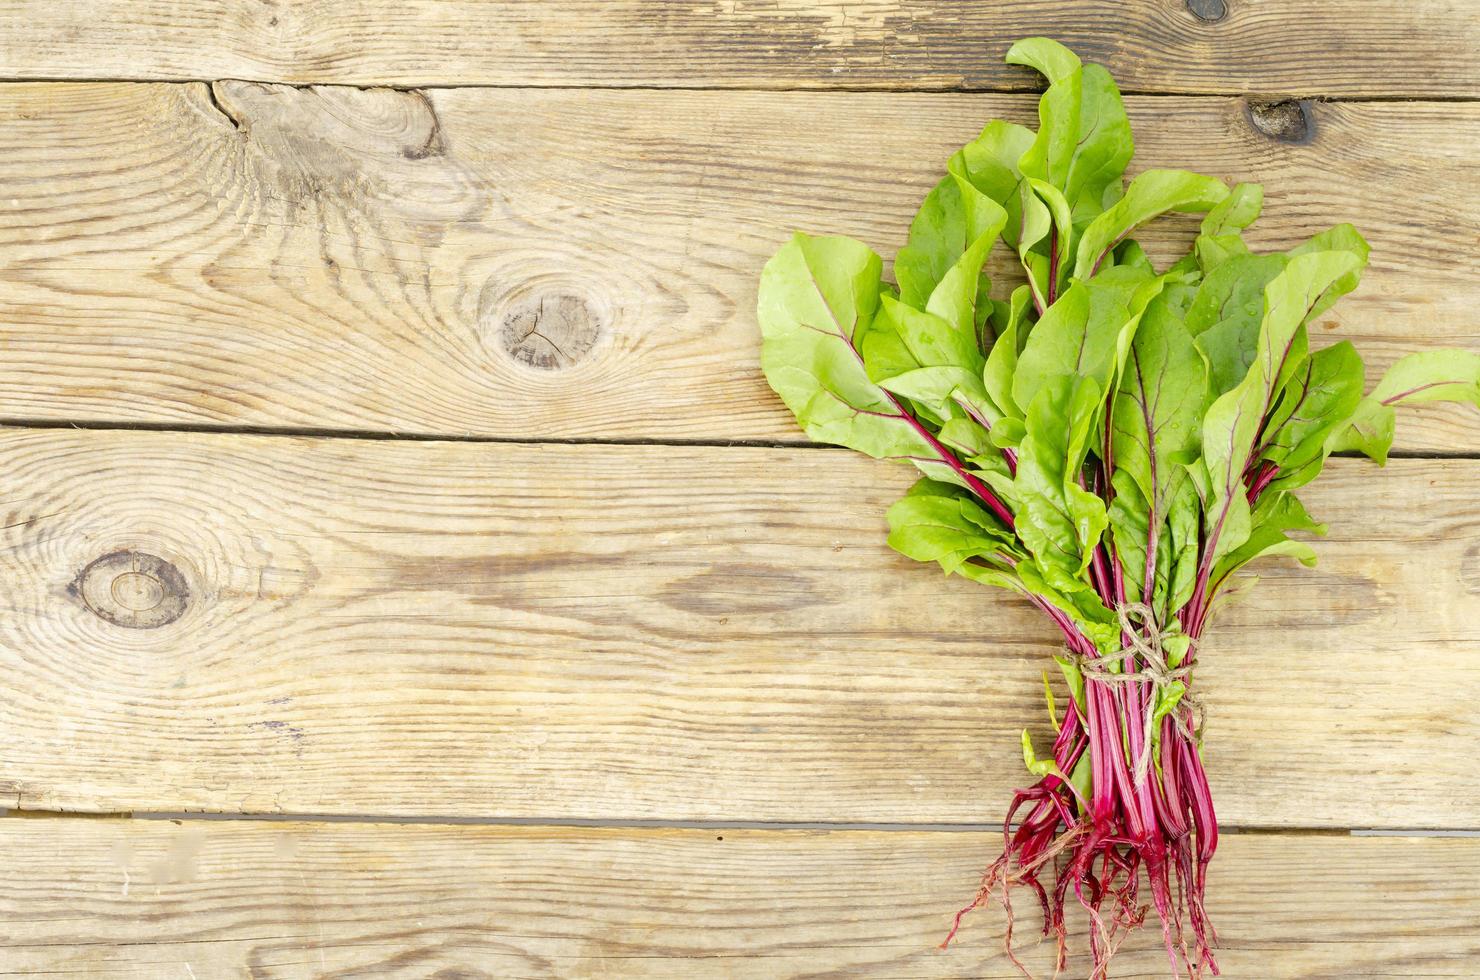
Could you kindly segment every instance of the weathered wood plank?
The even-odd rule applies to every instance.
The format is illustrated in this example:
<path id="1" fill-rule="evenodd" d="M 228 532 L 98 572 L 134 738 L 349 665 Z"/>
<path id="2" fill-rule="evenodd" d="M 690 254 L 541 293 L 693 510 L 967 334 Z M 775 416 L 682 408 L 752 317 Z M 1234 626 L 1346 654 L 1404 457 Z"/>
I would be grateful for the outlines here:
<path id="1" fill-rule="evenodd" d="M 1051 629 L 1025 604 L 894 556 L 883 544 L 883 510 L 913 478 L 907 469 L 825 450 L 492 445 L 61 430 L 0 433 L 0 471 L 6 474 L 0 614 L 0 784 L 20 808 L 52 809 L 969 823 L 995 819 L 1022 775 L 1017 732 L 1044 724 L 1039 675 L 1054 647 Z M 1480 731 L 1480 530 L 1472 503 L 1480 462 L 1398 460 L 1383 473 L 1344 459 L 1307 501 L 1334 528 L 1319 571 L 1270 565 L 1264 585 L 1216 626 L 1201 679 L 1213 718 L 1207 758 L 1224 820 L 1242 826 L 1480 827 L 1473 747 Z"/>
<path id="2" fill-rule="evenodd" d="M 367 429 L 526 438 L 582 437 L 798 440 L 802 435 L 760 377 L 754 308 L 758 269 L 793 227 L 849 234 L 892 248 L 951 150 L 994 114 L 1028 120 L 1034 103 L 1025 96 L 635 92 L 369 92 L 221 84 L 217 111 L 204 86 L 37 86 L 0 88 L 0 256 L 0 404 L 6 417 Z M 1441 343 L 1479 349 L 1480 260 L 1473 246 L 1480 199 L 1452 189 L 1480 185 L 1480 105 L 1319 105 L 1311 145 L 1282 144 L 1257 131 L 1237 99 L 1131 99 L 1145 166 L 1188 166 L 1268 184 L 1268 213 L 1256 236 L 1262 247 L 1287 247 L 1335 221 L 1354 221 L 1373 239 L 1373 266 L 1363 287 L 1322 321 L 1321 337 L 1352 336 L 1378 371 L 1408 349 Z M 1424 450 L 1480 450 L 1480 415 L 1439 408 L 1400 425 L 1399 446 Z M 1162 251 L 1191 227 L 1186 221 L 1149 238 Z"/>
<path id="3" fill-rule="evenodd" d="M 1033 76 L 1001 61 L 1012 40 L 1037 33 L 1057 37 L 1089 59 L 1105 62 L 1128 90 L 1212 93 L 1270 92 L 1332 96 L 1450 96 L 1480 94 L 1480 71 L 1472 54 L 1480 43 L 1480 17 L 1473 4 L 1436 0 L 1376 5 L 1357 0 L 1289 0 L 1276 4 L 1198 0 L 972 2 L 968 0 L 434 0 L 334 0 L 305 4 L 264 4 L 247 0 L 75 0 L 66 4 L 8 0 L 0 6 L 0 74 L 7 78 L 244 79 L 279 82 L 356 84 L 743 87 L 1022 88 Z"/>
<path id="4" fill-rule="evenodd" d="M 304 90 L 222 84 L 216 111 L 203 85 L 17 85 L 0 88 L 0 216 L 0 412 L 4 417 L 360 429 L 530 438 L 801 439 L 759 373 L 754 288 L 761 264 L 794 227 L 854 235 L 892 249 L 949 153 L 994 114 L 1030 119 L 1032 99 L 1012 96 L 633 92 Z M 1269 185 L 1267 216 L 1256 236 L 1262 247 L 1287 247 L 1335 221 L 1353 220 L 1374 242 L 1373 267 L 1361 289 L 1321 321 L 1320 338 L 1352 336 L 1378 371 L 1408 349 L 1441 343 L 1480 350 L 1480 258 L 1474 246 L 1480 199 L 1454 190 L 1480 185 L 1480 105 L 1317 105 L 1311 145 L 1277 143 L 1254 129 L 1238 99 L 1133 98 L 1143 165 L 1188 166 Z M 1404 419 L 1398 445 L 1417 450 L 1480 450 L 1480 415 L 1444 407 Z M 1192 227 L 1183 221 L 1149 240 L 1163 251 Z"/>
<path id="5" fill-rule="evenodd" d="M 748 830 L 617 830 L 391 825 L 9 819 L 0 822 L 8 873 L 0 881 L 0 909 L 8 926 L 0 943 L 0 975 L 155 980 L 159 978 L 504 977 L 1017 977 L 998 949 L 1001 921 L 995 912 L 978 913 L 948 953 L 934 948 L 1000 838 L 988 833 L 772 832 Z M 1226 837 L 1212 872 L 1210 911 L 1225 943 L 1220 962 L 1228 977 L 1467 977 L 1480 954 L 1480 909 L 1470 885 L 1480 870 L 1480 840 L 1261 836 Z M 1164 978 L 1167 964 L 1156 933 L 1143 929 L 1118 960 L 1117 977 Z M 1019 934 L 1032 938 L 1035 910 L 1022 908 Z M 1085 976 L 1087 965 L 1076 959 L 1066 976 Z"/>

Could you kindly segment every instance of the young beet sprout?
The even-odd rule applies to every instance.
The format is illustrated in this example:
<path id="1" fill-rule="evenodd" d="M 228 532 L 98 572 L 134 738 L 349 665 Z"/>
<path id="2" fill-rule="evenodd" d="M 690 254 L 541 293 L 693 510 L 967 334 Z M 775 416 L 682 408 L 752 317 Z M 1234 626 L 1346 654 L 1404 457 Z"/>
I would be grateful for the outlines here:
<path id="1" fill-rule="evenodd" d="M 1013 46 L 1006 59 L 1046 76 L 1036 130 L 995 120 L 948 161 L 947 174 L 926 196 L 886 282 L 881 257 L 850 238 L 796 236 L 770 260 L 761 277 L 758 310 L 766 377 L 811 438 L 915 465 L 924 476 L 888 512 L 890 546 L 907 556 L 1024 597 L 1057 625 L 1066 650 L 1055 659 L 1068 696 L 1063 716 L 1045 679 L 1050 718 L 1057 731 L 1050 756 L 1040 758 L 1025 730 L 1023 760 L 1037 782 L 1013 795 L 1004 822 L 1004 848 L 950 928 L 946 946 L 971 910 L 995 900 L 1007 911 L 1006 950 L 1014 965 L 1013 895 L 1024 888 L 1036 896 L 1060 972 L 1069 962 L 1065 909 L 1075 902 L 1087 915 L 1091 978 L 1103 978 L 1117 949 L 1154 909 L 1174 976 L 1218 973 L 1205 895 L 1219 828 L 1201 756 L 1202 717 L 1192 689 L 1204 629 L 1240 569 L 1258 557 L 1283 555 L 1313 564 L 1316 554 L 1296 533 L 1324 534 L 1295 495 L 1336 451 L 1358 451 L 1385 463 L 1398 404 L 1450 400 L 1480 405 L 1480 354 L 1434 350 L 1401 359 L 1367 395 L 1362 361 L 1349 342 L 1311 352 L 1306 324 L 1357 286 L 1369 248 L 1353 227 L 1338 225 L 1283 253 L 1254 254 L 1241 237 L 1262 208 L 1262 190 L 1184 171 L 1148 170 L 1125 182 L 1133 137 L 1110 74 L 1050 40 L 1032 37 Z M 1188 254 L 1160 270 L 1130 236 L 1145 223 L 1170 211 L 1204 215 Z M 999 239 L 1016 255 L 1027 281 L 995 300 L 983 265 Z"/>

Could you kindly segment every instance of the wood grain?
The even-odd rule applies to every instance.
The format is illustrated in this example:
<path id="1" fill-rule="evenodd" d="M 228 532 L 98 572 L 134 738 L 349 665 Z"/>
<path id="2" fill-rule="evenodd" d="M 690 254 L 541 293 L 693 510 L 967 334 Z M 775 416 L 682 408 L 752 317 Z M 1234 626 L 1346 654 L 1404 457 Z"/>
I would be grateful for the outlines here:
<path id="1" fill-rule="evenodd" d="M 801 440 L 800 433 L 759 374 L 754 288 L 761 265 L 792 229 L 851 234 L 892 249 L 949 153 L 991 116 L 1031 119 L 1029 96 L 636 92 L 307 90 L 223 82 L 214 103 L 205 85 L 9 85 L 0 94 L 0 276 L 0 413 L 9 418 L 366 430 L 529 438 Z M 1239 99 L 1132 98 L 1142 166 L 1184 166 L 1269 185 L 1266 216 L 1254 236 L 1261 247 L 1288 247 L 1334 222 L 1352 220 L 1373 240 L 1373 266 L 1360 290 L 1320 321 L 1317 343 L 1349 335 L 1369 357 L 1373 376 L 1404 351 L 1435 344 L 1480 349 L 1479 198 L 1454 189 L 1480 185 L 1480 104 L 1316 105 L 1312 143 L 1294 146 L 1262 134 Z M 1480 451 L 1480 414 L 1452 407 L 1405 415 L 1397 443 L 1407 450 Z M 1165 224 L 1146 241 L 1162 255 L 1187 241 L 1191 222 Z"/>
<path id="2" fill-rule="evenodd" d="M 883 546 L 883 510 L 912 479 L 908 470 L 830 450 L 493 445 L 62 430 L 0 433 L 0 471 L 7 475 L 0 590 L 0 783 L 17 808 L 610 818 L 966 823 L 998 820 L 1011 788 L 1023 781 L 1017 734 L 1027 724 L 1044 737 L 1040 674 L 1054 648 L 1052 630 L 1025 604 L 896 556 Z M 1383 471 L 1340 459 L 1306 501 L 1333 529 L 1317 571 L 1271 563 L 1260 589 L 1216 624 L 1200 678 L 1213 718 L 1207 756 L 1221 815 L 1230 826 L 1480 827 L 1473 747 L 1480 738 L 1480 530 L 1472 500 L 1480 462 L 1400 460 Z"/>
<path id="3" fill-rule="evenodd" d="M 1000 838 L 988 833 L 783 832 L 746 830 L 624 830 L 329 824 L 8 819 L 0 822 L 8 873 L 0 881 L 2 976 L 135 980 L 364 978 L 643 977 L 704 978 L 859 977 L 1016 978 L 998 948 L 1002 920 L 995 912 L 978 913 L 948 953 L 934 948 Z M 1227 978 L 1469 977 L 1480 953 L 1480 909 L 1470 884 L 1480 869 L 1480 840 L 1260 836 L 1225 837 L 1212 873 L 1210 911 L 1224 940 L 1221 963 Z M 1166 976 L 1159 937 L 1143 929 L 1117 961 L 1117 978 Z M 1024 907 L 1019 928 L 1031 939 L 1035 914 Z M 1066 976 L 1086 976 L 1086 963 L 1076 959 Z"/>
<path id="4" fill-rule="evenodd" d="M 1480 43 L 1480 14 L 1473 4 L 1443 0 L 1376 5 L 1358 0 L 1284 0 L 1280 3 L 1198 0 L 972 2 L 968 0 L 325 0 L 312 3 L 199 0 L 6 0 L 0 7 L 0 74 L 7 78 L 244 79 L 275 82 L 422 85 L 672 86 L 684 87 L 1023 88 L 1035 77 L 1001 60 L 1012 40 L 1037 33 L 1057 37 L 1088 59 L 1105 62 L 1127 89 L 1141 91 L 1454 97 L 1480 95 L 1480 70 L 1472 54 Z"/>

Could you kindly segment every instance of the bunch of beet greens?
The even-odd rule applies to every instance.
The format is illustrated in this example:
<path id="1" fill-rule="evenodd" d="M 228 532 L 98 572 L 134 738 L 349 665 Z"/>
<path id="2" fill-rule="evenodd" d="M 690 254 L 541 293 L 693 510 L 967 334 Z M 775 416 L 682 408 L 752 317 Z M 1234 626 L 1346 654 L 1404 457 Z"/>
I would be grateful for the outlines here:
<path id="1" fill-rule="evenodd" d="M 1065 904 L 1069 894 L 1088 912 L 1094 977 L 1102 977 L 1119 943 L 1155 907 L 1174 974 L 1217 972 L 1203 893 L 1219 830 L 1199 753 L 1201 723 L 1190 689 L 1199 639 L 1239 567 L 1276 553 L 1312 563 L 1315 553 L 1290 531 L 1322 533 L 1293 492 L 1315 478 L 1332 451 L 1358 450 L 1383 463 L 1392 440 L 1395 404 L 1442 400 L 1480 401 L 1480 356 L 1452 350 L 1403 358 L 1365 397 L 1363 363 L 1349 342 L 1309 351 L 1306 324 L 1356 286 L 1369 248 L 1352 226 L 1335 226 L 1284 254 L 1252 254 L 1240 235 L 1262 208 L 1261 188 L 1181 171 L 1151 170 L 1123 182 L 1133 143 L 1120 95 L 1108 73 L 1050 40 L 1035 37 L 1014 45 L 1006 59 L 1046 75 L 1037 131 L 996 120 L 948 161 L 948 175 L 927 195 L 886 283 L 880 257 L 849 238 L 796 236 L 765 266 L 758 299 L 765 375 L 812 439 L 912 463 L 926 475 L 888 513 L 891 546 L 910 557 L 1024 596 L 1058 626 L 1068 649 L 1057 659 L 1071 703 L 1055 723 L 1053 751 L 1040 757 L 1024 732 L 1024 758 L 1037 783 L 1014 796 L 1004 826 L 1006 845 L 967 911 L 994 897 L 1008 907 L 1007 952 L 1012 955 L 1010 895 L 1025 886 L 1039 899 L 1061 970 L 1066 962 Z M 1159 272 L 1131 236 L 1140 225 L 1166 212 L 1206 213 L 1190 254 Z M 983 263 L 999 237 L 1018 257 L 1028 280 L 1005 299 L 992 299 Z M 1151 904 L 1139 898 L 1143 868 Z"/>

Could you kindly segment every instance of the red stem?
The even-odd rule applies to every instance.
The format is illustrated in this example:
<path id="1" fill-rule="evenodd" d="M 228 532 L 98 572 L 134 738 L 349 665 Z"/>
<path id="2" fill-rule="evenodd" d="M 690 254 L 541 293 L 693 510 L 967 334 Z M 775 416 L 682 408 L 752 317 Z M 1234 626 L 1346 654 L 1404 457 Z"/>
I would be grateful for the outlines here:
<path id="1" fill-rule="evenodd" d="M 963 481 L 972 492 L 977 495 L 990 510 L 1010 528 L 1014 528 L 1014 519 L 1011 512 L 992 491 L 977 477 L 968 471 L 958 457 L 939 441 L 921 422 L 908 412 L 891 392 L 885 391 L 885 395 L 899 414 L 927 443 L 931 448 Z"/>
<path id="2" fill-rule="evenodd" d="M 1057 284 L 1059 265 L 1059 256 L 1057 244 L 1058 234 L 1056 224 L 1051 224 L 1049 248 L 1050 258 L 1049 276 L 1047 297 L 1047 305 L 1051 306 L 1055 301 L 1057 294 Z"/>

